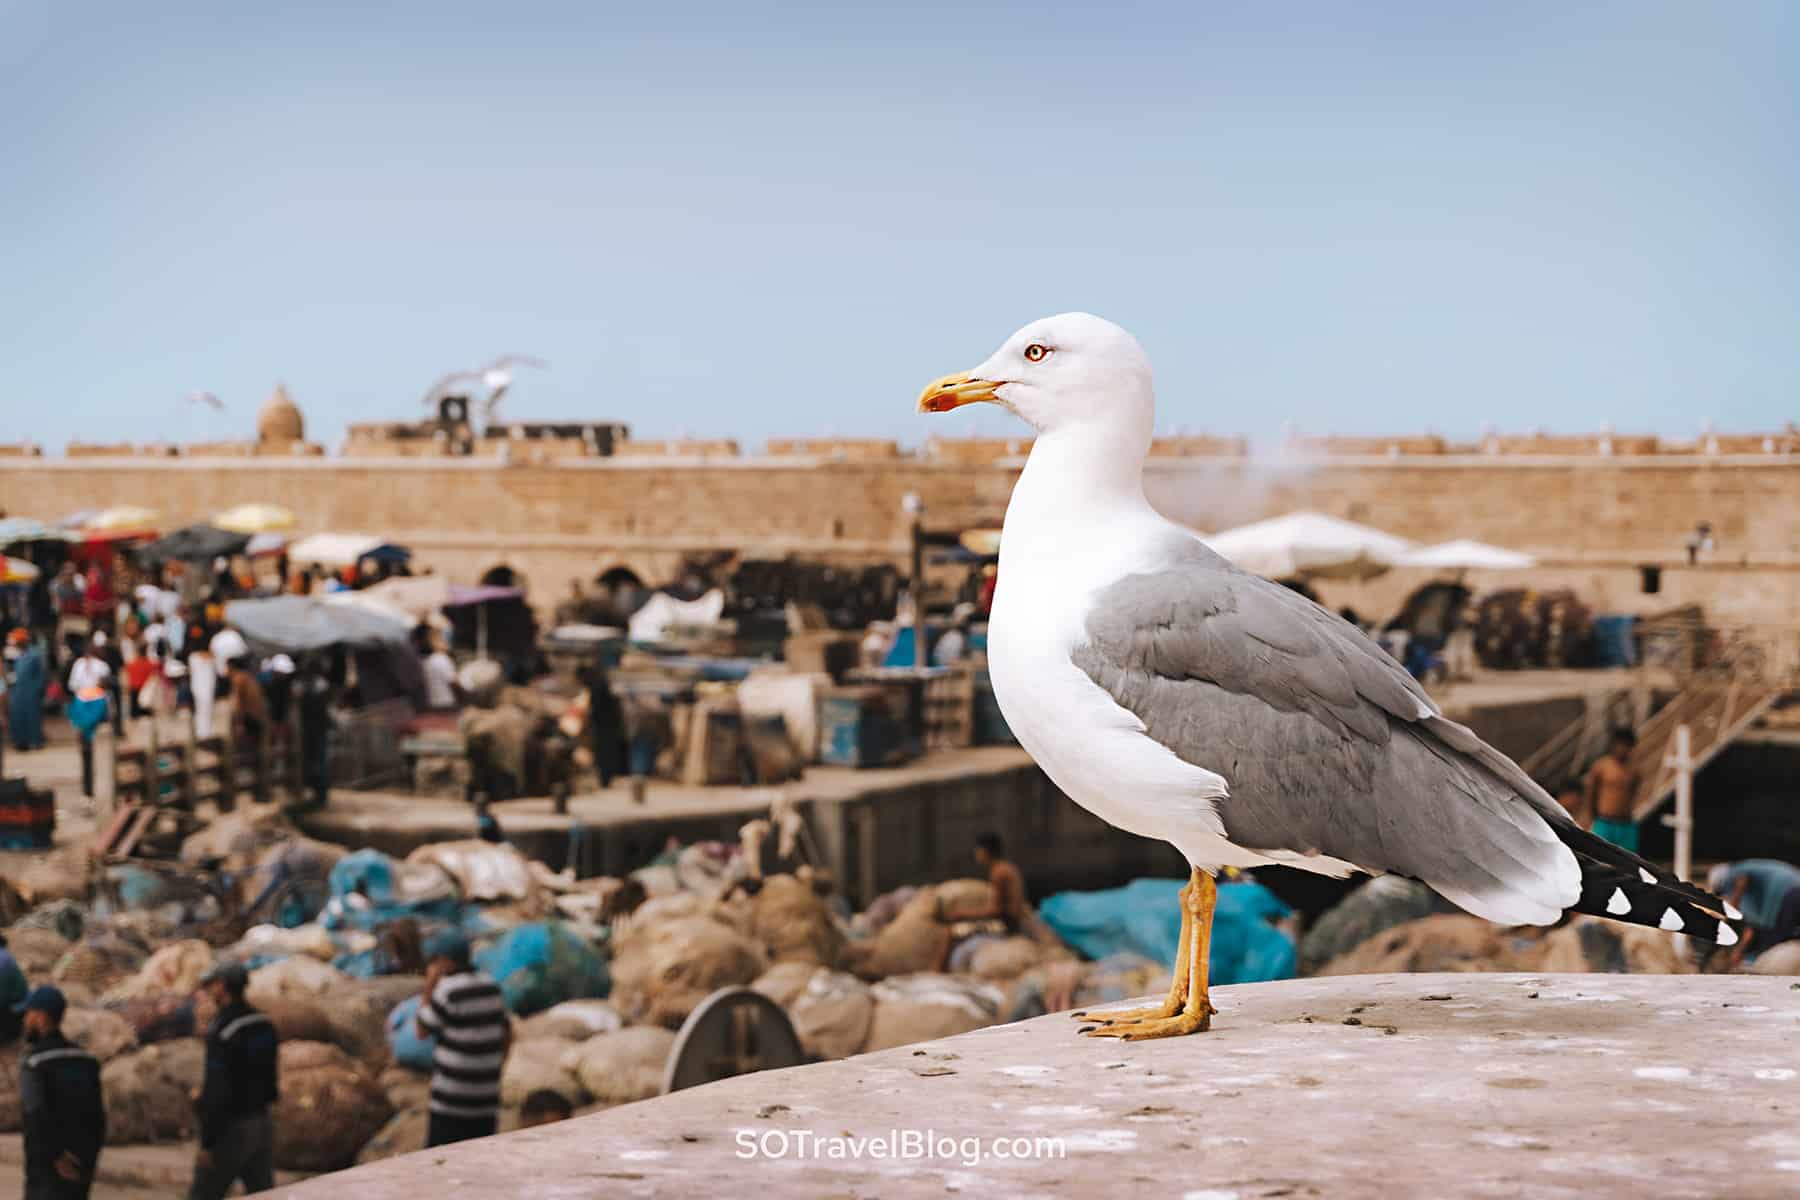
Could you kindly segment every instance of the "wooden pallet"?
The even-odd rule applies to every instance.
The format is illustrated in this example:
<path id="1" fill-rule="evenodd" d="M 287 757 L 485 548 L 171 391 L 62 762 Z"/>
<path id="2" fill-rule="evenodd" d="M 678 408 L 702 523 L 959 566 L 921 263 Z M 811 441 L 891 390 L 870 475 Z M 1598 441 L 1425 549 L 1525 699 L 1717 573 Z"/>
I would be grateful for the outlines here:
<path id="1" fill-rule="evenodd" d="M 97 858 L 130 856 L 136 848 L 139 842 L 154 821 L 158 811 L 155 806 L 133 802 L 121 806 L 92 842 L 90 853 Z"/>

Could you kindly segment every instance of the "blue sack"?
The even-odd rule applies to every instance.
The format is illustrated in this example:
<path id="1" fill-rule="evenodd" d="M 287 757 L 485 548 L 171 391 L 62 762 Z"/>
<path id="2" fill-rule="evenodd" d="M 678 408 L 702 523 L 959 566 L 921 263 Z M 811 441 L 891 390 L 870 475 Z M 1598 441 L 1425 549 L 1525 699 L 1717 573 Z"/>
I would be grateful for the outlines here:
<path id="1" fill-rule="evenodd" d="M 361 849 L 342 858 L 332 869 L 329 876 L 330 898 L 320 919 L 326 930 L 351 928 L 373 930 L 403 917 L 460 924 L 466 918 L 462 901 L 451 891 L 433 895 L 403 897 L 396 885 L 396 866 L 393 859 L 375 849 Z"/>
<path id="2" fill-rule="evenodd" d="M 509 1009 L 521 1016 L 527 1016 L 568 1000 L 607 997 L 612 983 L 606 960 L 601 954 L 561 922 L 548 921 L 518 925 L 476 956 L 476 965 L 500 985 Z"/>
<path id="3" fill-rule="evenodd" d="M 1169 879 L 1139 879 L 1122 888 L 1096 892 L 1064 892 L 1046 898 L 1039 910 L 1040 917 L 1065 941 L 1087 958 L 1098 960 L 1122 953 L 1142 955 L 1173 967 L 1179 949 L 1181 916 L 1179 893 L 1185 881 Z M 1297 958 L 1294 942 L 1271 923 L 1286 917 L 1290 910 L 1266 888 L 1250 879 L 1219 884 L 1209 960 L 1209 982 L 1222 985 L 1293 977 Z"/>
<path id="4" fill-rule="evenodd" d="M 433 1038 L 419 1036 L 416 1025 L 416 1017 L 420 1001 L 420 996 L 412 996 L 400 1002 L 390 1013 L 386 1022 L 388 1043 L 396 1064 L 415 1070 L 428 1072 L 432 1070 L 435 1045 Z"/>
<path id="5" fill-rule="evenodd" d="M 1297 946 L 1292 938 L 1273 924 L 1290 916 L 1291 909 L 1267 888 L 1251 879 L 1219 884 L 1212 936 L 1208 982 L 1218 984 L 1244 983 L 1293 978 L 1297 967 Z"/>
<path id="6" fill-rule="evenodd" d="M 1092 892 L 1063 892 L 1048 897 L 1039 908 L 1039 915 L 1061 938 L 1088 959 L 1099 960 L 1118 953 L 1134 953 L 1173 966 L 1178 949 L 1181 914 L 1178 894 L 1186 881 L 1167 879 L 1138 879 L 1122 888 Z"/>

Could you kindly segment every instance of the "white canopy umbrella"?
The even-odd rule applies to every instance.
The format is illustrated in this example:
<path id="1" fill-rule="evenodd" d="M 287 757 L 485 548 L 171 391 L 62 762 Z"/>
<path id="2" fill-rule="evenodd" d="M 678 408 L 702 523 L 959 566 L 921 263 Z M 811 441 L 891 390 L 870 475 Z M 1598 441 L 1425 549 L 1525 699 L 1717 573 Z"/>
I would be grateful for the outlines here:
<path id="1" fill-rule="evenodd" d="M 123 505 L 102 510 L 89 516 L 81 527 L 84 531 L 97 532 L 111 532 L 125 530 L 153 530 L 161 520 L 159 510 L 133 505 Z"/>
<path id="2" fill-rule="evenodd" d="M 285 533 L 265 531 L 253 534 L 245 549 L 245 554 L 252 558 L 278 554 L 288 545 L 289 539 Z"/>
<path id="3" fill-rule="evenodd" d="M 341 566 L 356 562 L 360 556 L 382 545 L 381 539 L 362 534 L 320 533 L 292 542 L 289 547 L 290 561 L 302 563 L 318 563 L 329 568 Z"/>
<path id="4" fill-rule="evenodd" d="M 1374 528 L 1311 511 L 1300 511 L 1230 529 L 1203 539 L 1210 547 L 1244 570 L 1270 578 L 1323 578 L 1361 580 L 1383 574 L 1414 547 L 1412 542 Z"/>
<path id="5" fill-rule="evenodd" d="M 330 568 L 351 565 L 366 557 L 377 557 L 391 552 L 396 557 L 403 558 L 407 556 L 404 550 L 383 539 L 364 534 L 350 533 L 319 533 L 290 543 L 288 551 L 291 562 L 302 566 L 315 563 Z"/>
<path id="6" fill-rule="evenodd" d="M 444 576 L 392 577 L 352 595 L 407 615 L 415 622 L 427 621 L 434 617 L 442 620 L 441 610 L 450 599 L 450 584 Z"/>
<path id="7" fill-rule="evenodd" d="M 441 612 L 417 610 L 390 594 L 377 594 L 374 588 L 357 591 L 344 591 L 326 594 L 321 598 L 327 603 L 351 606 L 380 614 L 405 623 L 409 629 L 419 624 L 426 624 L 439 629 L 449 629 L 449 622 Z"/>
<path id="8" fill-rule="evenodd" d="M 1414 549 L 1401 556 L 1395 566 L 1466 570 L 1471 569 L 1520 569 L 1536 565 L 1538 559 L 1528 554 L 1468 539 L 1457 539 Z"/>
<path id="9" fill-rule="evenodd" d="M 249 503 L 238 505 L 216 515 L 212 523 L 219 528 L 247 534 L 254 534 L 292 530 L 297 523 L 293 513 L 282 506 L 264 503 Z"/>

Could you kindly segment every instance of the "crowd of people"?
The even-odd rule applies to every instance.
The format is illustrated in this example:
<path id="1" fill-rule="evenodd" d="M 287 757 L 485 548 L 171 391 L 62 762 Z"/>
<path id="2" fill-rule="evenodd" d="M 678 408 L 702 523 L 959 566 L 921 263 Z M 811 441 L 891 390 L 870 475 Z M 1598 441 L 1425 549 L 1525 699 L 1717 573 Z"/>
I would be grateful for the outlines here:
<path id="1" fill-rule="evenodd" d="M 297 705 L 308 784 L 322 802 L 326 785 L 324 759 L 333 663 L 324 657 L 301 665 L 285 654 L 255 656 L 241 634 L 224 622 L 225 603 L 264 590 L 248 573 L 238 574 L 222 559 L 191 601 L 192 580 L 171 577 L 131 584 L 143 576 L 121 560 L 112 567 L 96 563 L 83 570 L 69 560 L 41 588 L 48 605 L 28 603 L 0 615 L 4 636 L 5 744 L 16 753 L 29 753 L 47 746 L 46 717 L 66 717 L 81 753 L 83 794 L 94 796 L 93 743 L 100 726 L 110 723 L 115 735 L 124 736 L 126 721 L 191 719 L 194 736 L 207 739 L 217 733 L 222 702 L 234 742 L 259 747 L 265 732 L 285 729 L 290 708 Z"/>

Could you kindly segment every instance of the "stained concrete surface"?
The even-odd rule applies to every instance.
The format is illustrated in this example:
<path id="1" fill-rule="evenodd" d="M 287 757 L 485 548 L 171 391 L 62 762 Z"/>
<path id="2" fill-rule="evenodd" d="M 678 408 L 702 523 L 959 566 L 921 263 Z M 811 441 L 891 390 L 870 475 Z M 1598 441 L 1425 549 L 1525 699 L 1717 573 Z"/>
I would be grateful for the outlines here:
<path id="1" fill-rule="evenodd" d="M 1793 1197 L 1800 1188 L 1800 983 L 1783 977 L 1440 974 L 1325 978 L 1219 988 L 1213 1033 L 1136 1045 L 1080 1037 L 1065 1014 L 852 1059 L 739 1078 L 556 1125 L 406 1156 L 298 1185 L 293 1197 L 415 1200 L 422 1195 L 570 1197 L 735 1195 L 869 1197 L 1158 1195 L 1173 1200 L 1250 1200 L 1261 1197 Z M 893 1137 L 952 1139 L 937 1157 L 901 1158 L 840 1139 Z M 1052 1139 L 1037 1158 L 998 1158 L 994 1138 Z"/>

